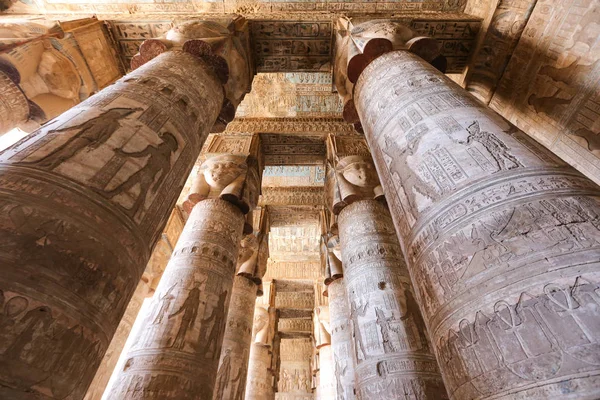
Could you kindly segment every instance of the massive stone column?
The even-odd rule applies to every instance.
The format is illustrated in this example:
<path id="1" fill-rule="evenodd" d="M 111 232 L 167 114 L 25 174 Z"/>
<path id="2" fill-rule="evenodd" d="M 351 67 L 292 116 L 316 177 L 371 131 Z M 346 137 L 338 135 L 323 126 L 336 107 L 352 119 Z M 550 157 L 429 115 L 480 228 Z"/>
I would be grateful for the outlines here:
<path id="1" fill-rule="evenodd" d="M 160 283 L 135 343 L 126 355 L 126 362 L 110 394 L 110 398 L 178 399 L 213 399 L 214 390 L 223 391 L 230 377 L 218 369 L 241 240 L 245 222 L 244 214 L 256 206 L 260 185 L 257 154 L 217 154 L 202 155 L 204 160 L 185 205 L 190 209 L 189 217 Z M 242 135 L 235 138 L 240 143 L 249 142 L 252 149 L 259 149 L 258 135 Z M 238 293 L 249 291 L 256 297 L 256 284 L 241 282 Z M 235 390 L 243 390 L 243 386 L 238 384 Z"/>
<path id="2" fill-rule="evenodd" d="M 384 53 L 364 68 L 354 89 L 354 102 L 379 172 L 416 288 L 416 295 L 431 335 L 450 396 L 455 399 L 512 398 L 593 398 L 600 396 L 599 305 L 600 208 L 598 187 L 472 97 L 417 56 L 405 51 Z"/>
<path id="3" fill-rule="evenodd" d="M 255 213 L 253 220 L 254 232 L 245 236 L 242 241 L 237 263 L 237 273 L 234 280 L 220 358 L 216 384 L 213 396 L 213 400 L 244 400 L 251 347 L 255 305 L 258 291 L 262 276 L 257 276 L 254 272 L 265 271 L 268 257 L 268 229 L 266 209 L 262 208 Z"/>
<path id="4" fill-rule="evenodd" d="M 196 52 L 182 49 L 161 54 L 106 89 L 58 117 L 0 154 L 0 257 L 2 268 L 0 279 L 0 302 L 6 311 L 0 328 L 0 397 L 20 399 L 41 395 L 51 398 L 83 398 L 148 261 L 152 247 L 159 237 L 203 142 L 222 109 L 224 98 L 223 82 L 207 58 Z M 222 64 L 227 65 L 227 59 L 221 57 Z"/>
<path id="5" fill-rule="evenodd" d="M 269 306 L 273 304 L 272 289 L 272 283 L 264 284 L 264 293 L 262 297 L 257 300 L 254 315 L 254 320 L 252 336 L 252 341 L 248 366 L 248 374 L 246 384 L 246 390 L 245 399 L 250 400 L 269 400 L 274 398 L 273 387 L 273 382 L 274 378 L 271 366 L 272 362 L 273 328 L 274 322 L 271 314 L 268 310 Z"/>
<path id="6" fill-rule="evenodd" d="M 382 397 L 404 399 L 443 399 L 447 396 L 419 308 L 415 300 L 409 275 L 388 208 L 381 203 L 382 193 L 372 161 L 367 155 L 350 155 L 341 148 L 350 146 L 334 136 L 330 139 L 343 157 L 331 156 L 335 172 L 328 174 L 328 185 L 333 186 L 334 212 L 339 212 L 338 223 L 344 279 L 349 308 L 356 363 L 355 370 L 356 397 L 360 399 L 378 398 Z M 365 141 L 359 137 L 354 141 Z"/>
<path id="7" fill-rule="evenodd" d="M 350 400 L 355 398 L 354 388 L 355 372 L 354 350 L 351 332 L 350 319 L 350 309 L 348 305 L 343 279 L 338 279 L 328 284 L 328 293 L 330 309 L 331 343 L 332 355 L 332 359 L 334 367 L 337 400 Z"/>
<path id="8" fill-rule="evenodd" d="M 160 240 L 155 247 L 150 260 L 118 326 L 115 333 L 85 396 L 84 400 L 100 400 L 113 373 L 145 299 L 153 295 L 183 227 L 183 223 L 180 212 L 177 207 L 173 210 Z"/>
<path id="9" fill-rule="evenodd" d="M 331 279 L 326 280 L 329 309 L 331 340 L 331 354 L 334 370 L 334 376 L 336 388 L 336 400 L 351 400 L 355 398 L 354 382 L 355 378 L 355 368 L 354 349 L 351 331 L 350 318 L 350 309 L 348 304 L 343 276 L 343 271 L 339 238 L 337 234 L 332 232 L 327 235 L 326 255 L 327 267 Z M 335 223 L 332 230 L 337 233 L 337 224 Z"/>
<path id="10" fill-rule="evenodd" d="M 314 319 L 313 323 L 315 346 L 318 353 L 318 385 L 315 398 L 325 400 L 332 400 L 337 398 L 336 391 L 336 383 L 334 365 L 332 351 L 332 343 L 330 331 L 330 325 L 329 306 L 327 302 L 327 297 L 320 295 L 324 285 L 317 283 L 315 297 L 316 307 L 314 311 Z"/>
<path id="11" fill-rule="evenodd" d="M 239 275 L 234 278 L 231 299 L 220 358 L 213 399 L 218 400 L 243 400 L 246 387 L 246 381 L 250 351 L 254 311 L 254 304 L 256 299 L 258 286 L 248 278 Z"/>

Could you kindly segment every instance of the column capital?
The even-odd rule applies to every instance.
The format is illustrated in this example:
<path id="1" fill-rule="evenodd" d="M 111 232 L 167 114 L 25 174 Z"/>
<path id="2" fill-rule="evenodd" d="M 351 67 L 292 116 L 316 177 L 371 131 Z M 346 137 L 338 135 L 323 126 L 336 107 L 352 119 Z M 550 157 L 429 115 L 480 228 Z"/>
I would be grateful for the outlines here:
<path id="1" fill-rule="evenodd" d="M 359 200 L 374 199 L 383 199 L 383 193 L 376 170 L 365 140 L 360 136 L 353 136 L 349 137 L 330 135 L 328 139 L 327 174 L 326 184 L 327 204 L 333 214 L 337 216 L 345 206 Z"/>
<path id="2" fill-rule="evenodd" d="M 383 54 L 398 50 L 406 50 L 419 56 L 444 73 L 446 66 L 446 58 L 440 54 L 441 46 L 435 39 L 418 35 L 400 22 L 387 19 L 376 19 L 354 24 L 348 18 L 340 18 L 335 22 L 336 38 L 336 44 L 334 66 L 334 83 L 340 96 L 344 102 L 343 116 L 346 121 L 354 124 L 357 130 L 361 131 L 359 117 L 354 104 L 353 96 L 354 86 L 364 69 L 374 60 Z"/>
<path id="3" fill-rule="evenodd" d="M 260 192 L 262 163 L 260 156 L 260 139 L 258 134 L 240 134 L 238 135 L 211 135 L 208 140 L 199 159 L 201 163 L 189 194 L 183 206 L 185 211 L 189 213 L 195 204 L 202 200 L 210 198 L 220 198 L 237 206 L 245 215 L 257 206 Z M 252 229 L 249 224 L 245 229 L 245 233 L 251 233 Z"/>
<path id="4" fill-rule="evenodd" d="M 161 37 L 146 40 L 140 45 L 139 52 L 131 59 L 131 68 L 135 69 L 144 64 L 158 55 L 167 51 L 182 51 L 193 55 L 202 61 L 214 71 L 224 88 L 225 100 L 219 117 L 212 131 L 223 131 L 228 122 L 234 119 L 236 107 L 250 90 L 255 69 L 252 61 L 248 21 L 239 15 L 225 18 L 215 18 L 187 21 L 172 28 Z"/>

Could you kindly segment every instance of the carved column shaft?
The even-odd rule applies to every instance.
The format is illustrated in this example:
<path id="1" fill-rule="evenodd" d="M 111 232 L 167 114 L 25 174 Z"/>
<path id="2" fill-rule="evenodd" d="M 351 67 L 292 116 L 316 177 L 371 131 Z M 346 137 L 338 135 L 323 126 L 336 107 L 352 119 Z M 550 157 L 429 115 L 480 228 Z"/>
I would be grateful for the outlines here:
<path id="1" fill-rule="evenodd" d="M 88 390 L 84 398 L 86 400 L 100 400 L 104 392 L 121 354 L 131 330 L 145 299 L 151 291 L 148 282 L 141 279 L 136 289 L 119 324 L 111 342 Z"/>
<path id="2" fill-rule="evenodd" d="M 274 398 L 273 387 L 272 356 L 272 344 L 273 338 L 271 333 L 272 317 L 265 307 L 257 305 L 254 312 L 253 341 L 251 347 L 248 368 L 245 399 L 250 400 L 268 400 Z M 265 295 L 270 295 L 270 290 Z M 270 301 L 266 301 L 267 306 Z"/>
<path id="3" fill-rule="evenodd" d="M 594 398 L 600 396 L 600 314 L 598 307 L 600 240 L 600 192 L 597 186 L 561 161 L 419 58 L 404 51 L 383 54 L 364 69 L 355 87 L 355 104 L 374 158 L 409 264 L 419 302 L 432 337 L 450 395 L 454 399 L 511 398 L 560 398 L 567 390 L 573 398 Z"/>
<path id="4" fill-rule="evenodd" d="M 243 214 L 237 207 L 221 199 L 207 199 L 199 203 L 193 208 L 154 297 L 153 302 L 135 343 L 127 354 L 127 360 L 110 394 L 111 398 L 141 397 L 148 399 L 212 399 L 233 281 L 238 250 L 244 223 Z"/>
<path id="5" fill-rule="evenodd" d="M 31 398 L 32 393 L 41 393 L 48 398 L 82 398 L 109 344 L 146 265 L 152 248 L 161 233 L 185 180 L 222 105 L 224 91 L 214 73 L 201 61 L 188 53 L 171 52 L 163 54 L 86 101 L 73 108 L 0 154 L 0 258 L 2 266 L 0 277 L 0 305 L 9 311 L 0 328 L 0 396 L 15 399 Z"/>
<path id="6" fill-rule="evenodd" d="M 213 397 L 214 400 L 244 400 L 249 364 L 250 348 L 252 341 L 252 333 L 255 305 L 257 294 L 257 284 L 244 276 L 235 276 L 234 281 L 221 354 L 215 389 Z"/>
<path id="7" fill-rule="evenodd" d="M 343 279 L 337 279 L 328 285 L 328 293 L 330 313 L 331 339 L 332 356 L 335 374 L 335 380 L 337 395 L 337 399 L 344 400 L 351 400 L 355 398 L 354 389 L 355 371 L 354 348 L 352 338 L 350 319 L 350 312 Z"/>
<path id="8" fill-rule="evenodd" d="M 447 397 L 417 304 L 414 299 L 410 279 L 389 212 L 386 207 L 376 200 L 361 200 L 346 206 L 341 212 L 338 220 L 347 297 L 349 304 L 356 358 L 356 392 L 359 399 L 385 397 L 401 399 L 442 399 Z"/>

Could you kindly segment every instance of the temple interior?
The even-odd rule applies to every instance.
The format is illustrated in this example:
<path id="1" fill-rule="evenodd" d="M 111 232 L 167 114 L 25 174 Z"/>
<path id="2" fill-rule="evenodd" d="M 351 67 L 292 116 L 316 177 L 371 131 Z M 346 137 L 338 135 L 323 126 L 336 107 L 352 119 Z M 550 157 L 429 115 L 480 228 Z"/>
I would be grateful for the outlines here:
<path id="1" fill-rule="evenodd" d="M 349 400 L 600 399 L 600 0 L 0 0 L 0 400 Z"/>

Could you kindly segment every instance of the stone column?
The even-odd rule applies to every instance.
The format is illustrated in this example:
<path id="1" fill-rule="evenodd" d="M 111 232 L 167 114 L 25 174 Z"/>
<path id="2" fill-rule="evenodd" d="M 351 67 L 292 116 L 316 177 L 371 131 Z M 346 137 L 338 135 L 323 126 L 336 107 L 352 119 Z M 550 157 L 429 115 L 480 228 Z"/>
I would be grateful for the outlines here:
<path id="1" fill-rule="evenodd" d="M 255 304 L 262 276 L 255 275 L 257 271 L 263 272 L 266 267 L 268 255 L 268 241 L 266 232 L 268 228 L 266 210 L 263 208 L 257 212 L 253 219 L 254 232 L 248 235 L 242 240 L 237 262 L 237 276 L 235 276 L 220 358 L 215 389 L 213 396 L 213 400 L 244 400 L 248 370 L 253 327 Z"/>
<path id="2" fill-rule="evenodd" d="M 246 386 L 246 400 L 268 400 L 274 398 L 273 389 L 273 375 L 271 366 L 272 358 L 272 352 L 271 352 L 273 336 L 271 330 L 271 320 L 269 312 L 264 306 L 257 304 L 254 314 L 253 336 L 248 367 L 248 374 Z M 263 296 L 267 295 L 266 291 Z"/>
<path id="3" fill-rule="evenodd" d="M 600 396 L 599 301 L 600 212 L 598 187 L 468 94 L 421 59 L 404 50 L 382 54 L 363 70 L 354 89 L 354 101 L 379 172 L 416 288 L 416 295 L 431 335 L 450 395 L 455 399 L 478 398 L 559 398 L 567 394 L 573 398 L 595 398 Z"/>
<path id="4" fill-rule="evenodd" d="M 4 71 L 0 65 L 0 136 L 9 130 L 27 121 L 30 114 L 28 99 L 18 86 L 19 80 L 19 75 L 17 71 Z"/>
<path id="5" fill-rule="evenodd" d="M 355 373 L 356 396 L 360 399 L 385 397 L 404 399 L 443 399 L 447 396 L 418 306 L 414 300 L 413 290 L 402 252 L 394 228 L 389 211 L 380 201 L 382 194 L 374 167 L 370 158 L 364 155 L 348 155 L 352 147 L 357 148 L 362 147 L 334 137 L 330 138 L 343 158 L 332 156 L 335 172 L 327 176 L 335 180 L 327 185 L 333 185 L 335 203 L 332 208 L 338 214 L 338 225 L 346 293 L 350 310 L 350 317 L 356 362 Z M 355 137 L 355 141 L 365 141 Z"/>
<path id="6" fill-rule="evenodd" d="M 84 398 L 86 400 L 100 400 L 112 375 L 144 301 L 147 297 L 151 297 L 154 292 L 171 255 L 175 244 L 184 226 L 179 212 L 176 207 L 171 215 L 160 241 L 156 245 L 142 277 L 128 305 L 124 315 L 120 322 L 93 380 Z"/>
<path id="7" fill-rule="evenodd" d="M 254 311 L 254 306 L 256 299 L 258 286 L 248 278 L 241 276 L 235 276 L 232 291 L 232 298 L 230 303 L 217 376 L 215 388 L 213 395 L 213 400 L 243 400 L 246 387 L 246 379 L 248 371 L 248 365 L 252 334 Z"/>
<path id="8" fill-rule="evenodd" d="M 201 201 L 193 209 L 158 287 L 151 306 L 135 343 L 127 354 L 127 361 L 110 393 L 110 398 L 123 398 L 139 397 L 149 399 L 211 399 L 215 380 L 233 281 L 236 260 L 244 222 L 243 213 L 235 206 L 219 198 Z"/>
<path id="9" fill-rule="evenodd" d="M 354 350 L 351 332 L 350 319 L 350 309 L 347 301 L 343 279 L 338 279 L 328 284 L 328 292 L 330 312 L 331 340 L 332 356 L 335 375 L 335 381 L 338 400 L 351 400 L 355 398 L 354 389 L 355 363 L 354 356 Z"/>
<path id="10" fill-rule="evenodd" d="M 110 342 L 159 236 L 208 133 L 221 111 L 224 99 L 222 81 L 210 64 L 199 55 L 184 51 L 171 51 L 158 56 L 101 92 L 58 117 L 0 154 L 0 258 L 2 266 L 0 277 L 0 303 L 7 312 L 5 321 L 0 326 L 0 397 L 19 399 L 42 395 L 50 399 L 83 397 Z"/>
<path id="11" fill-rule="evenodd" d="M 127 398 L 140 396 L 147 399 L 213 399 L 214 389 L 222 390 L 228 380 L 218 369 L 242 234 L 245 223 L 244 214 L 256 206 L 260 184 L 257 160 L 255 154 L 206 154 L 194 184 L 185 204 L 191 212 L 155 295 L 135 343 L 127 354 L 127 360 L 110 393 L 110 398 Z M 251 142 L 251 149 L 259 149 L 258 135 L 237 136 L 239 143 Z M 249 291 L 256 297 L 256 283 L 250 282 L 244 287 L 243 281 L 239 293 Z M 229 373 L 234 373 L 229 359 Z"/>
<path id="12" fill-rule="evenodd" d="M 150 292 L 150 288 L 147 281 L 143 279 L 141 279 L 129 303 L 106 352 L 90 386 L 84 398 L 86 400 L 101 400 L 103 394 L 117 363 L 125 344 L 144 301 L 148 296 Z"/>
<path id="13" fill-rule="evenodd" d="M 321 283 L 314 286 L 316 290 L 315 297 L 317 305 L 315 309 L 314 328 L 315 346 L 318 353 L 318 385 L 316 399 L 332 400 L 337 398 L 336 391 L 336 383 L 333 359 L 332 354 L 332 344 L 330 330 L 330 325 L 329 306 L 327 303 L 327 297 L 318 294 L 325 288 Z"/>

